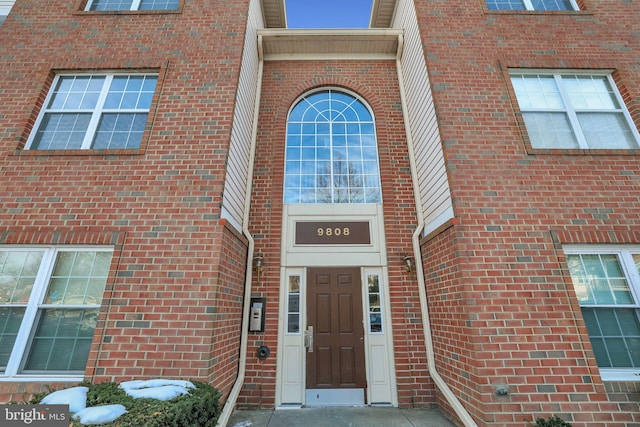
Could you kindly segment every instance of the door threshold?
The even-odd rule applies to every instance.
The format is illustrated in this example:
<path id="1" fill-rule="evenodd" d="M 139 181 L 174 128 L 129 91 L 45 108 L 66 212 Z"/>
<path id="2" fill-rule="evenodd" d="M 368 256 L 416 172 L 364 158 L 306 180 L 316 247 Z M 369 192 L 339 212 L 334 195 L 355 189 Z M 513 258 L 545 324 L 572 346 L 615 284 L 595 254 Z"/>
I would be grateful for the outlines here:
<path id="1" fill-rule="evenodd" d="M 283 404 L 274 408 L 277 410 L 285 410 L 300 409 L 304 406 L 303 405 L 298 403 L 296 404 Z"/>
<path id="2" fill-rule="evenodd" d="M 315 407 L 330 406 L 334 407 L 339 406 L 365 406 L 364 395 L 364 389 L 360 388 L 343 388 L 339 389 L 306 389 L 306 394 L 305 407 Z"/>

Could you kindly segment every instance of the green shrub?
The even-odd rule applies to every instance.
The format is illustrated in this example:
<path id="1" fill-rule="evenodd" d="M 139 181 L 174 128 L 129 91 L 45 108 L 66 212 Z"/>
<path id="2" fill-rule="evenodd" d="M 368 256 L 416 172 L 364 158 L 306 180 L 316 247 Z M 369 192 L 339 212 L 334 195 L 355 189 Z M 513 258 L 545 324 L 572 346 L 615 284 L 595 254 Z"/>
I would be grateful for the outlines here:
<path id="1" fill-rule="evenodd" d="M 217 389 L 205 383 L 193 382 L 195 389 L 189 389 L 189 393 L 166 401 L 147 398 L 141 399 L 135 399 L 129 396 L 115 382 L 107 382 L 95 384 L 85 382 L 78 385 L 88 387 L 87 398 L 87 407 L 117 404 L 122 404 L 128 411 L 116 420 L 110 423 L 101 424 L 101 426 L 112 427 L 214 427 L 221 412 L 221 408 L 219 400 L 220 394 Z M 38 403 L 47 393 L 43 393 L 31 399 L 28 403 Z M 70 425 L 74 427 L 85 426 L 73 417 Z"/>
<path id="2" fill-rule="evenodd" d="M 571 424 L 567 422 L 556 416 L 553 416 L 545 420 L 545 419 L 541 418 L 537 418 L 536 421 L 536 427 L 571 427 Z"/>

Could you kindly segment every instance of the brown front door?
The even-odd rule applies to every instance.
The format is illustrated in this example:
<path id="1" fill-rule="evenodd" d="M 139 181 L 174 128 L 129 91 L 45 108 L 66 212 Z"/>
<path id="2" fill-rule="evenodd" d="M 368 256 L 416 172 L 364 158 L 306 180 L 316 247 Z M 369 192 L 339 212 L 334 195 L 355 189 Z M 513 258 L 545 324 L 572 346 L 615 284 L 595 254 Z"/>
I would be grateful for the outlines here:
<path id="1" fill-rule="evenodd" d="M 306 388 L 311 389 L 365 388 L 364 332 L 363 325 L 360 268 L 309 268 L 307 275 L 307 314 L 307 325 L 313 327 L 313 351 L 307 351 Z"/>

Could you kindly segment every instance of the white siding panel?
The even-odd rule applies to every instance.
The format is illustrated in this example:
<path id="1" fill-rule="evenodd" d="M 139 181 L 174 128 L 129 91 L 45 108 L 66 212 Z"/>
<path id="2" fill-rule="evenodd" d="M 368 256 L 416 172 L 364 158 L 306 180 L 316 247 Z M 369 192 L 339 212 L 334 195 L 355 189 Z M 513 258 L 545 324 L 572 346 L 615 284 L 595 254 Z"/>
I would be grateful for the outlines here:
<path id="1" fill-rule="evenodd" d="M 255 101 L 257 94 L 257 87 L 259 62 L 257 44 L 257 29 L 263 26 L 262 17 L 259 0 L 252 0 L 250 4 L 239 82 L 237 91 L 229 154 L 223 196 L 222 216 L 227 219 L 237 228 L 241 228 L 244 212 L 244 205 L 245 195 L 249 188 L 248 181 L 249 172 L 248 170 Z"/>
<path id="2" fill-rule="evenodd" d="M 404 28 L 404 50 L 402 61 L 410 126 L 413 136 L 419 189 L 423 204 L 421 208 L 426 230 L 433 230 L 452 217 L 452 202 L 435 110 L 415 11 L 412 0 L 399 0 L 395 19 L 394 28 Z"/>

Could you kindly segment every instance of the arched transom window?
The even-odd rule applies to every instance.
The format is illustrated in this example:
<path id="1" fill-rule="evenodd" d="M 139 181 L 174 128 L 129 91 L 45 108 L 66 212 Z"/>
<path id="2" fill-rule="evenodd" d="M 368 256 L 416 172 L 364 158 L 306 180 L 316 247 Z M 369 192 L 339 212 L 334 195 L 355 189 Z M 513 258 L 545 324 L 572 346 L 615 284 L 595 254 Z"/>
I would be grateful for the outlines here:
<path id="1" fill-rule="evenodd" d="M 347 93 L 335 90 L 322 90 L 303 97 L 290 112 L 287 127 L 284 197 L 284 203 L 381 203 L 380 179 L 377 146 L 373 116 L 362 101 Z"/>

